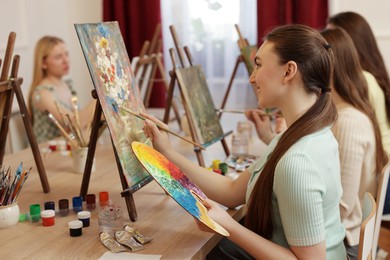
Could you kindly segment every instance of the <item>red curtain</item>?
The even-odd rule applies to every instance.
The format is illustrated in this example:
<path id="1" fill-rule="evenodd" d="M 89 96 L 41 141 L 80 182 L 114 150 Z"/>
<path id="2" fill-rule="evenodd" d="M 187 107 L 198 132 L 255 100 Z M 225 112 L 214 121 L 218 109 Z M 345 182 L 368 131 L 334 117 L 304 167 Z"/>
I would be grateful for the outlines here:
<path id="1" fill-rule="evenodd" d="M 157 24 L 161 23 L 160 0 L 130 0 L 132 1 L 124 0 L 103 0 L 103 21 L 118 21 L 118 22 L 124 41 L 130 59 L 139 55 L 143 44 L 145 40 L 151 41 L 154 32 L 156 28 Z M 154 83 L 149 106 L 154 107 L 165 107 L 166 95 L 165 87 L 160 83 Z M 156 78 L 161 76 L 157 73 Z"/>
<path id="2" fill-rule="evenodd" d="M 325 27 L 328 14 L 328 0 L 309 0 L 311 1 L 303 0 L 257 0 L 258 30 L 258 43 L 261 44 L 264 35 L 275 26 L 293 23 L 305 24 L 316 29 L 321 29 Z"/>

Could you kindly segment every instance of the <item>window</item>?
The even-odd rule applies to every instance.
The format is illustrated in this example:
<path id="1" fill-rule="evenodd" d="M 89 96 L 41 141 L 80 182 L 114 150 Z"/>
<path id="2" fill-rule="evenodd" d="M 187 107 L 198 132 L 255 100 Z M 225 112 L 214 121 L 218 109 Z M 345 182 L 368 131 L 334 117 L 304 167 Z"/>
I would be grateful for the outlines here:
<path id="1" fill-rule="evenodd" d="M 172 36 L 169 28 L 172 24 L 177 32 L 179 43 L 181 47 L 188 46 L 193 57 L 194 63 L 201 65 L 206 76 L 207 82 L 215 102 L 215 106 L 219 107 L 220 103 L 233 71 L 237 58 L 240 54 L 237 42 L 239 37 L 234 24 L 238 24 L 244 37 L 248 40 L 250 44 L 255 44 L 257 39 L 256 4 L 256 0 L 246 0 L 246 1 L 234 0 L 161 0 L 164 56 L 164 61 L 168 71 L 172 69 L 172 63 L 169 54 L 169 49 L 174 47 Z M 227 107 L 247 108 L 248 98 L 256 102 L 253 91 L 248 82 L 249 76 L 244 64 L 242 63 L 239 67 L 234 79 L 234 84 L 230 93 Z M 241 105 L 229 100 L 234 100 L 233 96 L 243 101 Z M 256 103 L 250 102 L 250 108 L 256 106 Z M 242 89 L 238 92 L 232 92 L 238 88 Z"/>

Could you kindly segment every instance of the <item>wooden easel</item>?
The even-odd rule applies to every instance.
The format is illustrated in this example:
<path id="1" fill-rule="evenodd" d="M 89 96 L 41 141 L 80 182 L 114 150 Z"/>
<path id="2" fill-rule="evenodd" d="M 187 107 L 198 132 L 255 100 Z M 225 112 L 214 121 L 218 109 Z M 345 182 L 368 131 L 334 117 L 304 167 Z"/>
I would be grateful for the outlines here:
<path id="1" fill-rule="evenodd" d="M 105 124 L 101 120 L 102 113 L 102 109 L 96 90 L 92 90 L 92 97 L 97 100 L 95 110 L 90 137 L 88 148 L 88 152 L 80 191 L 80 195 L 84 200 L 87 195 L 93 163 L 94 155 L 95 157 L 96 146 L 99 135 L 99 129 Z M 114 152 L 119 175 L 123 190 L 120 195 L 125 198 L 126 205 L 128 210 L 129 217 L 133 222 L 137 220 L 137 214 L 133 196 L 132 194 L 151 181 L 152 177 L 150 176 L 146 178 L 140 183 L 139 183 L 134 187 L 129 187 L 128 183 L 124 175 L 122 166 L 119 159 L 114 143 L 111 139 Z"/>
<path id="2" fill-rule="evenodd" d="M 0 88 L 1 110 L 0 112 L 2 116 L 0 135 L 0 165 L 3 165 L 3 161 L 5 153 L 5 148 L 12 108 L 13 99 L 15 93 L 19 106 L 20 112 L 22 116 L 25 128 L 33 154 L 44 192 L 49 193 L 50 189 L 42 159 L 34 133 L 30 117 L 29 116 L 22 92 L 21 86 L 23 79 L 17 76 L 18 73 L 20 57 L 19 55 L 15 55 L 13 59 L 11 73 L 8 78 L 8 74 L 16 37 L 16 33 L 12 31 L 9 35 L 3 66 L 0 78 Z M 0 67 L 1 65 L 1 59 L 0 61 Z"/>
<path id="3" fill-rule="evenodd" d="M 228 97 L 229 93 L 231 89 L 239 64 L 243 62 L 245 63 L 245 59 L 242 53 L 242 49 L 249 46 L 249 43 L 247 39 L 243 37 L 243 36 L 238 25 L 239 24 L 235 24 L 235 27 L 237 31 L 239 36 L 239 40 L 237 41 L 239 49 L 240 49 L 240 55 L 237 57 L 235 65 L 231 76 L 229 81 L 228 86 L 226 91 L 220 108 L 224 110 Z M 246 66 L 249 76 L 251 75 L 252 71 L 251 72 L 248 66 Z M 222 113 L 218 116 L 221 117 Z"/>
<path id="4" fill-rule="evenodd" d="M 162 59 L 163 56 L 161 50 L 162 46 L 161 39 L 158 39 L 161 31 L 161 24 L 158 24 L 153 35 L 151 43 L 149 41 L 145 41 L 142 48 L 140 53 L 139 58 L 135 66 L 134 72 L 135 78 L 139 79 L 138 85 L 140 86 L 141 97 L 144 92 L 144 104 L 145 108 L 149 108 L 150 99 L 152 91 L 153 84 L 159 80 L 163 81 L 166 92 L 168 92 L 169 85 L 166 76 L 166 71 Z M 175 100 L 172 100 L 172 106 L 174 110 L 175 116 L 179 126 L 181 129 L 180 113 Z M 156 79 L 157 69 L 161 75 L 161 79 Z"/>
<path id="5" fill-rule="evenodd" d="M 169 74 L 171 78 L 169 86 L 168 94 L 165 112 L 164 117 L 164 123 L 168 123 L 171 104 L 173 97 L 174 89 L 177 78 L 176 71 L 177 67 L 176 64 L 177 64 L 173 47 L 170 50 L 170 55 L 172 60 L 173 70 L 170 71 Z M 183 105 L 185 110 L 189 127 L 191 134 L 192 140 L 197 143 L 200 143 L 198 135 L 196 134 L 194 117 L 192 118 L 189 108 L 188 102 L 183 94 L 182 86 L 178 83 L 182 99 Z M 180 47 L 177 35 L 173 25 L 171 25 L 170 29 L 174 42 L 176 49 L 180 62 L 181 67 L 185 68 L 186 66 L 183 53 Z M 228 135 L 232 133 L 231 131 L 221 136 L 213 142 L 207 144 L 203 144 L 204 147 L 210 146 L 212 144 L 216 142 L 221 141 L 223 147 L 225 152 L 226 156 L 229 156 L 230 152 L 227 144 L 224 138 Z M 200 149 L 195 146 L 194 149 L 200 166 L 205 166 L 204 158 Z M 188 47 L 184 47 L 184 48 L 190 67 L 193 66 L 193 59 Z"/>

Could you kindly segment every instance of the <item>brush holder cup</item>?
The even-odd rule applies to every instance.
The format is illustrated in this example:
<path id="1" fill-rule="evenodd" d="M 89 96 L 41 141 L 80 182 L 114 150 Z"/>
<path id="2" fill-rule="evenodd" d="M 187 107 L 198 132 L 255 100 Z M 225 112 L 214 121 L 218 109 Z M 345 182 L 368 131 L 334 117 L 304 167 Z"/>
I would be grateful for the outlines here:
<path id="1" fill-rule="evenodd" d="M 19 219 L 20 211 L 19 207 L 17 203 L 12 203 L 14 204 L 4 206 L 0 206 L 0 229 L 9 227 L 17 224 Z"/>
<path id="2" fill-rule="evenodd" d="M 73 171 L 76 173 L 84 173 L 85 167 L 88 151 L 88 147 L 78 147 L 80 148 L 76 148 L 72 149 L 73 165 Z M 95 159 L 93 159 L 92 170 L 91 169 L 92 172 L 95 171 Z"/>

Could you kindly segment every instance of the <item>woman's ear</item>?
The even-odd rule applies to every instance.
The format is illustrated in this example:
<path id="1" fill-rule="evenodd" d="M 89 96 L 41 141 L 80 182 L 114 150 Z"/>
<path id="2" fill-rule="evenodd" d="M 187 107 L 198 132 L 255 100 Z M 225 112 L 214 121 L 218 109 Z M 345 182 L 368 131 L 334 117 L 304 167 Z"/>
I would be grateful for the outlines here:
<path id="1" fill-rule="evenodd" d="M 285 68 L 285 73 L 283 78 L 283 82 L 284 84 L 291 80 L 297 74 L 297 70 L 298 70 L 296 62 L 292 61 L 290 61 L 286 63 Z"/>

